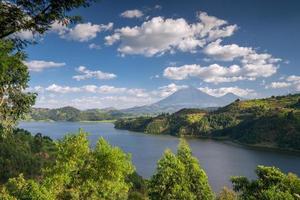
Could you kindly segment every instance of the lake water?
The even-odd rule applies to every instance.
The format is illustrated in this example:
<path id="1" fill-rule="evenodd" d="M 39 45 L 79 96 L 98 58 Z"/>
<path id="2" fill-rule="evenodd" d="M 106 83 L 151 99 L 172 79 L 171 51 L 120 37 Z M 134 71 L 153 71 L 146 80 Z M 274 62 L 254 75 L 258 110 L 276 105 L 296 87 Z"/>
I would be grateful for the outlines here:
<path id="1" fill-rule="evenodd" d="M 61 139 L 67 133 L 73 133 L 77 131 L 81 128 L 90 133 L 89 138 L 91 145 L 95 145 L 99 137 L 103 137 L 113 145 L 118 146 L 132 155 L 132 160 L 139 174 L 148 179 L 155 171 L 157 161 L 161 156 L 166 148 L 176 151 L 178 143 L 178 138 L 164 135 L 152 135 L 122 130 L 115 129 L 113 124 L 109 123 L 90 123 L 68 122 L 22 122 L 18 126 L 25 129 L 35 134 L 39 132 L 54 139 Z M 215 191 L 219 191 L 225 185 L 230 187 L 231 185 L 229 180 L 231 176 L 238 175 L 246 176 L 250 178 L 255 178 L 254 170 L 257 165 L 277 166 L 285 172 L 293 172 L 300 176 L 300 156 L 284 153 L 256 150 L 241 147 L 236 145 L 232 145 L 222 142 L 212 140 L 194 139 L 187 139 L 193 151 L 193 153 L 199 160 L 201 165 L 205 170 L 209 178 L 209 182 Z"/>

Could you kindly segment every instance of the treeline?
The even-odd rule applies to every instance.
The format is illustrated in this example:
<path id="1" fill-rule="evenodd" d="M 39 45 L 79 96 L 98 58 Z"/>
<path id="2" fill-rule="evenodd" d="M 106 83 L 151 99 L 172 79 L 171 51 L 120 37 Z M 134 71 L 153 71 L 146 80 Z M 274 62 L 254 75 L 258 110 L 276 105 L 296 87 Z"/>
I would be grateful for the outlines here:
<path id="1" fill-rule="evenodd" d="M 64 107 L 55 109 L 39 108 L 32 108 L 32 109 L 27 115 L 25 120 L 46 121 L 92 121 L 113 120 L 118 119 L 122 117 L 128 116 L 121 112 L 113 109 L 111 110 L 91 109 L 82 111 L 73 107 L 67 106 L 69 107 Z"/>
<path id="2" fill-rule="evenodd" d="M 101 137 L 98 141 L 95 148 L 91 149 L 85 132 L 81 131 L 77 134 L 65 136 L 62 140 L 55 142 L 46 137 L 40 135 L 32 136 L 23 130 L 19 130 L 14 133 L 17 138 L 27 138 L 24 143 L 28 145 L 26 156 L 22 154 L 24 144 L 19 148 L 13 150 L 2 144 L 1 150 L 6 149 L 16 153 L 14 158 L 11 154 L 1 154 L 1 164 L 7 168 L 0 171 L 1 180 L 0 191 L 0 199 L 7 200 L 23 200 L 27 199 L 38 200 L 87 200 L 94 199 L 121 200 L 125 199 L 136 200 L 160 200 L 164 199 L 177 200 L 211 200 L 215 199 L 222 200 L 245 200 L 256 199 L 273 200 L 277 199 L 296 200 L 300 198 L 300 178 L 291 173 L 285 174 L 275 167 L 258 166 L 256 170 L 257 180 L 249 180 L 245 177 L 231 177 L 233 191 L 225 187 L 216 195 L 209 185 L 208 178 L 198 161 L 193 155 L 187 143 L 181 139 L 176 155 L 170 150 L 166 150 L 161 158 L 157 163 L 157 167 L 154 174 L 149 180 L 145 180 L 136 173 L 129 154 L 123 152 L 120 148 L 112 146 Z M 6 173 L 9 169 L 14 173 Z M 31 157 L 38 158 L 37 162 Z M 4 163 L 5 159 L 10 165 Z"/>
<path id="3" fill-rule="evenodd" d="M 281 96 L 268 98 L 242 101 L 238 100 L 230 104 L 215 111 L 209 112 L 198 109 L 184 109 L 172 114 L 162 114 L 155 117 L 141 117 L 129 119 L 120 119 L 115 122 L 115 128 L 124 129 L 154 134 L 168 134 L 176 136 L 187 136 L 206 137 L 228 139 L 251 145 L 292 150 L 300 150 L 300 111 L 299 107 L 300 101 L 300 94 L 293 95 Z"/>

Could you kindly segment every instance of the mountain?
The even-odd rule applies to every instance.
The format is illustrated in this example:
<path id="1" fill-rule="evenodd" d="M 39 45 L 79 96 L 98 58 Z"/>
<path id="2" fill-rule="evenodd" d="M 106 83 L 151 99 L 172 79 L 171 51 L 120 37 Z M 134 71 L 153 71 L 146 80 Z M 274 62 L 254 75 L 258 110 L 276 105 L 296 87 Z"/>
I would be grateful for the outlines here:
<path id="1" fill-rule="evenodd" d="M 167 97 L 153 104 L 120 110 L 125 113 L 138 114 L 151 114 L 164 113 L 162 112 L 169 113 L 173 113 L 181 109 L 186 108 L 201 108 L 212 109 L 226 105 L 236 100 L 241 98 L 231 93 L 229 93 L 220 97 L 211 96 L 193 87 L 188 87 L 183 89 L 179 90 Z"/>
<path id="2" fill-rule="evenodd" d="M 26 118 L 28 120 L 34 120 L 38 121 L 42 120 L 57 121 L 91 121 L 112 120 L 117 119 L 122 117 L 129 116 L 113 108 L 97 109 L 80 110 L 70 106 L 66 107 L 58 108 L 54 109 L 42 108 L 33 108 Z"/>
<path id="3" fill-rule="evenodd" d="M 172 114 L 163 114 L 153 117 L 145 116 L 136 118 L 122 119 L 115 121 L 115 127 L 117 128 L 155 134 L 168 134 L 178 136 L 189 136 L 204 137 L 222 139 L 227 139 L 241 143 L 257 147 L 278 148 L 288 150 L 295 150 L 300 152 L 300 94 L 292 94 L 294 95 L 279 96 L 262 99 L 242 100 L 237 100 L 229 104 L 214 111 L 208 111 L 201 109 L 183 109 Z M 236 96 L 230 94 L 225 97 L 230 100 Z"/>

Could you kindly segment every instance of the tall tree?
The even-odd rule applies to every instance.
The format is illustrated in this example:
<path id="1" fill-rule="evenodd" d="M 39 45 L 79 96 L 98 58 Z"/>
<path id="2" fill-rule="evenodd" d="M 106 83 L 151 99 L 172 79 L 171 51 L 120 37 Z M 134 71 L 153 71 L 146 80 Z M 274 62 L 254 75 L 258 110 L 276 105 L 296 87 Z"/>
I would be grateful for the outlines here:
<path id="1" fill-rule="evenodd" d="M 179 199 L 184 200 L 191 200 L 196 199 L 196 196 L 189 190 L 189 186 L 187 180 L 185 176 L 185 168 L 182 162 L 169 150 L 166 150 L 162 158 L 158 162 L 156 172 L 152 177 L 149 184 L 149 195 L 150 199 L 155 200 L 162 200 L 160 199 L 169 200 Z"/>
<path id="2" fill-rule="evenodd" d="M 189 190 L 195 195 L 197 200 L 210 200 L 214 199 L 214 196 L 210 186 L 208 182 L 208 178 L 205 172 L 201 167 L 198 160 L 194 157 L 192 156 L 192 152 L 187 143 L 184 139 L 181 139 L 178 147 L 177 156 L 180 161 L 184 164 L 185 168 L 185 176 L 189 185 Z"/>
<path id="3" fill-rule="evenodd" d="M 157 199 L 184 199 L 207 200 L 211 200 L 215 198 L 208 182 L 208 179 L 204 171 L 200 166 L 198 160 L 192 156 L 192 152 L 185 140 L 181 140 L 178 148 L 177 155 L 174 155 L 170 150 L 166 151 L 162 158 L 158 162 L 156 173 L 150 180 L 149 189 L 149 193 L 150 199 L 156 200 Z"/>
<path id="4" fill-rule="evenodd" d="M 29 31 L 35 34 L 42 34 L 49 29 L 54 22 L 59 22 L 63 24 L 78 22 L 81 18 L 78 16 L 68 15 L 69 11 L 81 7 L 86 7 L 96 0 L 10 0 L 6 1 L 0 1 L 0 39 L 6 39 L 13 34 L 22 31 Z M 28 41 L 18 38 L 10 38 L 16 43 L 18 47 L 22 47 L 28 43 Z"/>
<path id="5" fill-rule="evenodd" d="M 24 63 L 25 55 L 24 53 L 14 51 L 14 46 L 13 42 L 0 40 L 0 124 L 4 129 L 6 131 L 10 131 L 16 123 L 18 119 L 23 118 L 24 114 L 28 112 L 35 101 L 35 94 L 23 91 L 28 87 L 29 75 L 27 67 Z"/>

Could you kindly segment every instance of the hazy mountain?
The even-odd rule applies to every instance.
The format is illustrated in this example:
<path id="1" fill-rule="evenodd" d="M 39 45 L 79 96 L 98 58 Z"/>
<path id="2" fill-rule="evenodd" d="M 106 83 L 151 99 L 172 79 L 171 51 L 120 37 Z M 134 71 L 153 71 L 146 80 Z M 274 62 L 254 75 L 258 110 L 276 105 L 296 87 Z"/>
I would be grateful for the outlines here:
<path id="1" fill-rule="evenodd" d="M 122 112 L 136 114 L 153 114 L 157 113 L 168 112 L 172 113 L 177 111 L 183 108 L 206 108 L 210 109 L 227 105 L 240 97 L 231 93 L 229 93 L 223 96 L 219 97 L 212 96 L 197 89 L 193 87 L 189 87 L 177 91 L 169 96 L 153 104 L 125 109 L 121 110 Z"/>

